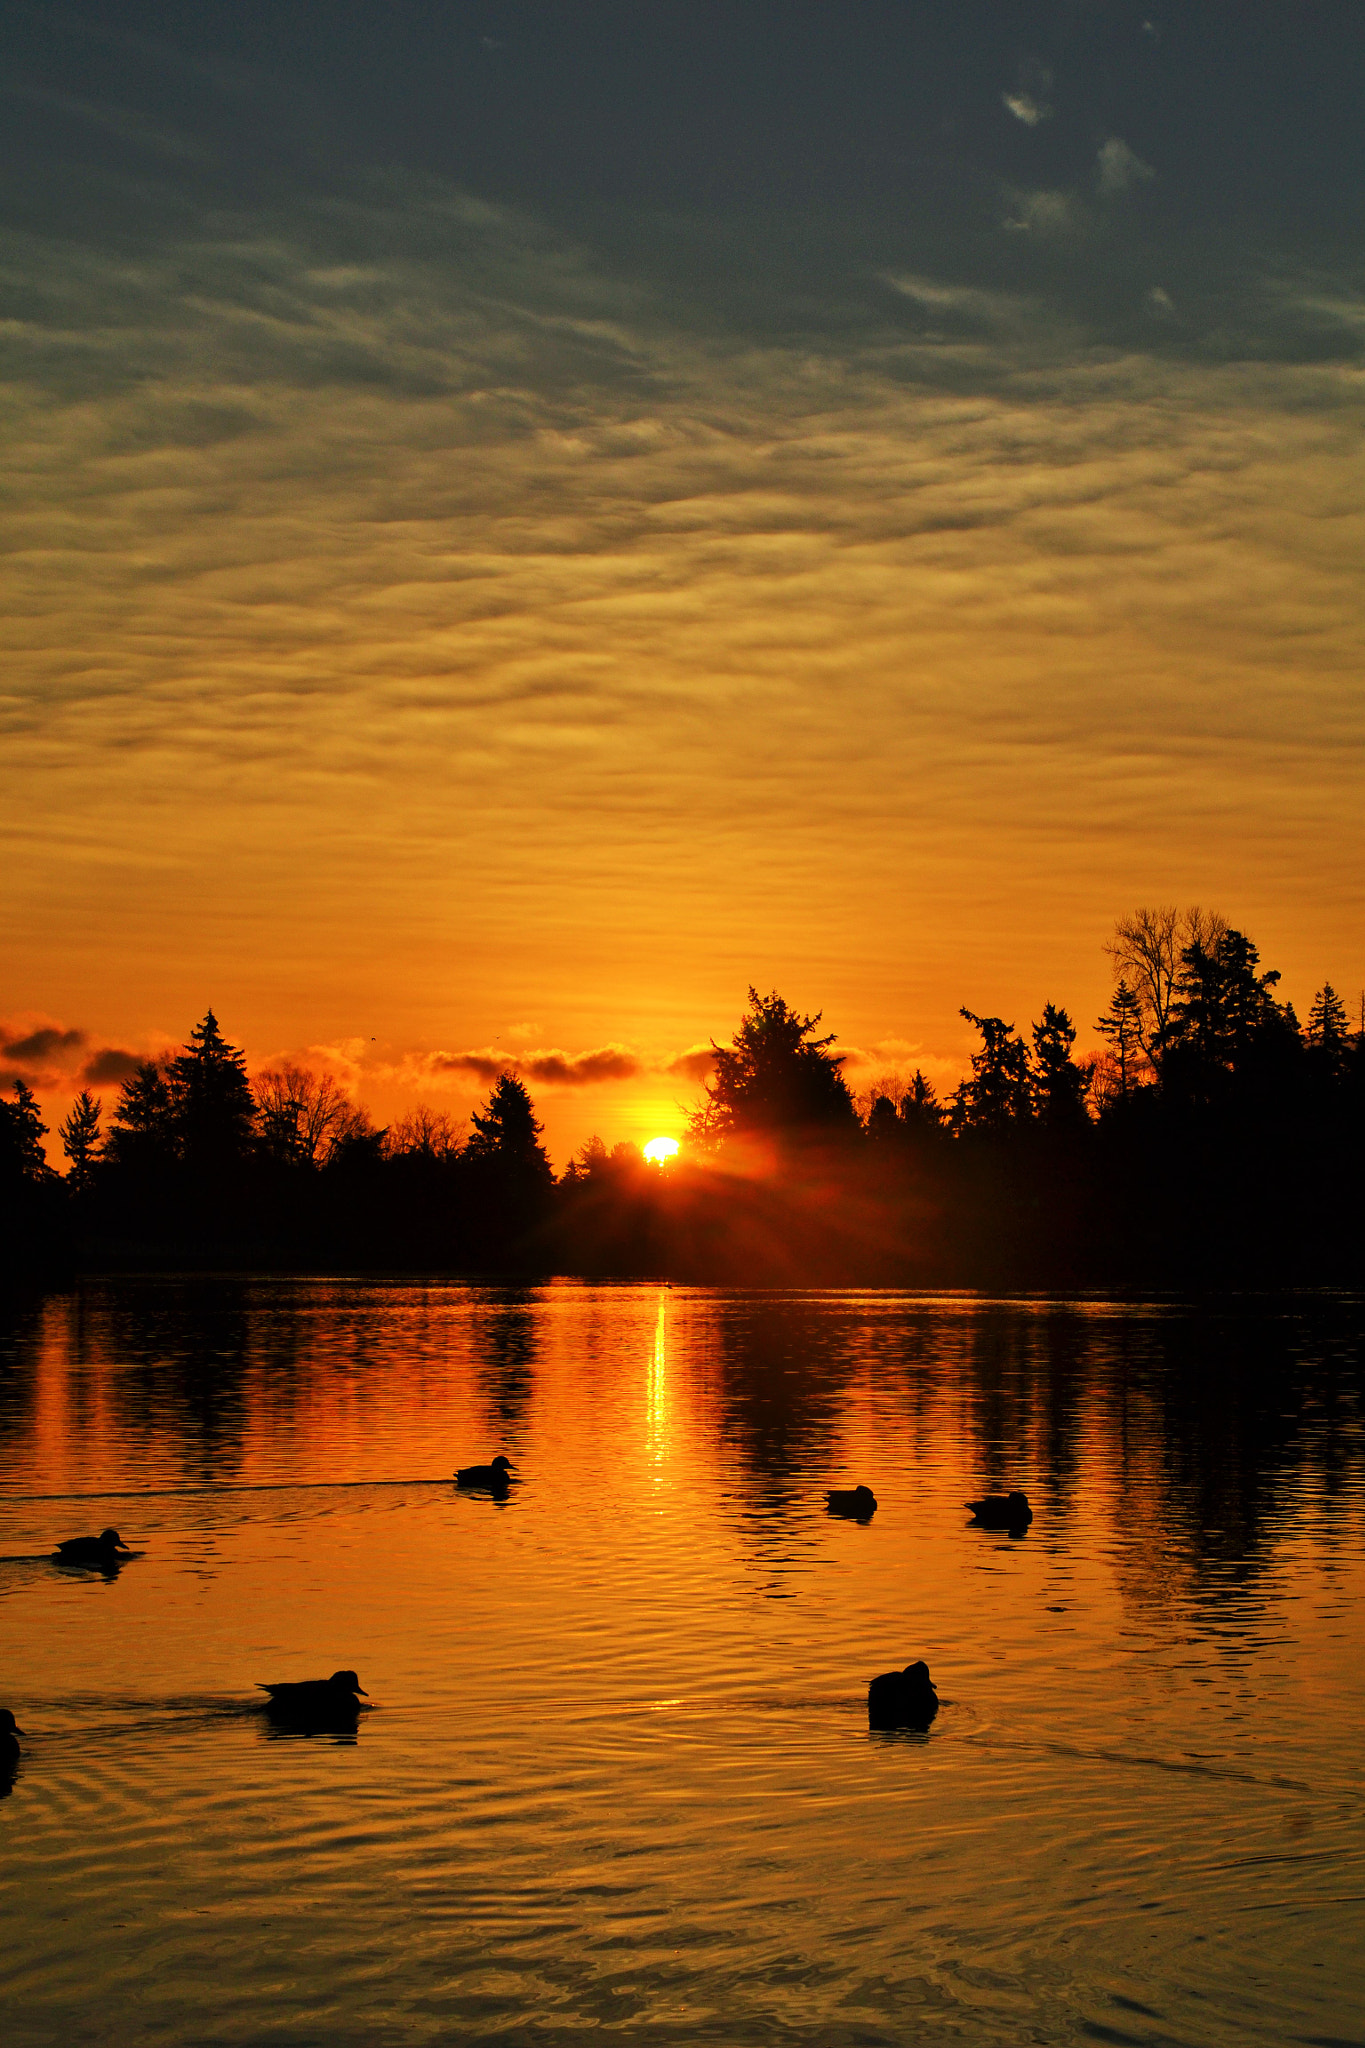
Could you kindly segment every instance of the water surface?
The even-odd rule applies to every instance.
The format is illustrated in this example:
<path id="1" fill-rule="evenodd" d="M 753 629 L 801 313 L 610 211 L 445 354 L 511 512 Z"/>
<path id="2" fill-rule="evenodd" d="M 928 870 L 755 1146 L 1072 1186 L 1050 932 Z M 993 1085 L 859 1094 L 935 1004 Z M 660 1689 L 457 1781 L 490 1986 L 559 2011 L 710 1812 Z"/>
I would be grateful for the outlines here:
<path id="1" fill-rule="evenodd" d="M 11 2043 L 376 2044 L 490 2039 L 857 2043 L 1357 2043 L 1365 2040 L 1365 1870 L 1361 1304 L 1341 1297 L 1206 1306 L 555 1285 L 530 1289 L 222 1279 L 91 1283 L 11 1318 L 0 1353 L 0 1692 L 29 1734 L 0 1817 L 1 1987 Z M 356 1667 L 375 1704 L 353 1738 L 279 1736 L 254 1705 L 252 1683 Z M 868 1733 L 867 1679 L 924 1655 L 945 1703 L 928 1735 Z M 111 1579 L 52 1566 L 54 1541 L 114 1523 L 142 1554 Z M 961 1503 L 984 1486 L 1024 1486 L 1037 1517 L 1022 1540 L 971 1528 Z M 503 1448 L 521 1474 L 506 1503 L 456 1493 L 451 1472 Z M 828 1517 L 822 1490 L 863 1479 L 881 1503 L 867 1527 Z"/>

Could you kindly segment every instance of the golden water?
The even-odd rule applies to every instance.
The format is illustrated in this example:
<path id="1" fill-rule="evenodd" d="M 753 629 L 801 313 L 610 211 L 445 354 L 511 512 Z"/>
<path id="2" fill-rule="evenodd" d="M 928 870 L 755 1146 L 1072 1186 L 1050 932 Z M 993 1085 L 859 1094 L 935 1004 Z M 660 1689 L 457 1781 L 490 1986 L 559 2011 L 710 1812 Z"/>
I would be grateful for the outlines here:
<path id="1" fill-rule="evenodd" d="M 555 1285 L 523 1291 L 322 1281 L 210 1280 L 93 1283 L 22 1312 L 0 1331 L 0 1694 L 28 1733 L 0 1820 L 0 1991 L 9 2043 L 344 2044 L 578 2040 L 587 2028 L 647 2043 L 1353 2043 L 1365 2040 L 1365 1506 L 1359 1304 L 1341 1298 L 1207 1307 Z M 277 1736 L 253 1703 L 253 1684 L 352 1665 L 376 1702 L 354 1740 Z M 945 1703 L 928 1736 L 868 1734 L 867 1679 L 924 1655 Z M 54 1541 L 114 1523 L 141 1554 L 112 1579 L 53 1567 Z M 1025 1487 L 1037 1517 L 1022 1541 L 970 1527 L 961 1502 L 985 1485 Z M 521 1475 L 506 1503 L 456 1493 L 452 1468 L 504 1449 Z M 827 1517 L 823 1489 L 865 1480 L 881 1503 L 868 1527 Z"/>

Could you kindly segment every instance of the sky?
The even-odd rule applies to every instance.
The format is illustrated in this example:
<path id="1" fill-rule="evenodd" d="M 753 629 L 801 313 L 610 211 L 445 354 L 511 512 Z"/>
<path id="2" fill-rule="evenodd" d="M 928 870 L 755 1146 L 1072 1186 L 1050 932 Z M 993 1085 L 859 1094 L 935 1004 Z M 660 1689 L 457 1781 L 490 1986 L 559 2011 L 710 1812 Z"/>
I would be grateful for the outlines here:
<path id="1" fill-rule="evenodd" d="M 1356 1008 L 1365 979 L 1361 562 L 1365 559 L 1365 29 L 1358 6 L 752 0 L 206 4 L 4 5 L 0 124 L 0 1073 L 27 1077 L 53 1123 L 85 1078 L 111 1102 L 132 1058 L 181 1042 L 210 1005 L 255 1070 L 290 1059 L 334 1072 L 384 1120 L 420 1099 L 463 1117 L 507 1064 L 527 1079 L 558 1165 L 581 1143 L 680 1132 L 712 1037 L 729 1038 L 753 984 L 825 1017 L 857 1086 L 917 1067 L 948 1088 L 975 1041 L 960 1006 L 1018 1022 L 1065 1003 L 1088 1045 L 1111 984 L 1104 940 L 1138 904 L 1204 904 L 1251 934 L 1302 1016 L 1326 979 Z"/>

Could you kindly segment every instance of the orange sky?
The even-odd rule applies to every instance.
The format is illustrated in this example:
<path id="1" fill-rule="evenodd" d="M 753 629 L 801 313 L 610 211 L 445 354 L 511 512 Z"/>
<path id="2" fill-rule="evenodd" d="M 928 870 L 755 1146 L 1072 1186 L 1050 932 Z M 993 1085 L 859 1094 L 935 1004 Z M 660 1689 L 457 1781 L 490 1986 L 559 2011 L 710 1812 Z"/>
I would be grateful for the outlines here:
<path id="1" fill-rule="evenodd" d="M 1361 790 L 1362 296 L 1338 266 L 1263 262 L 1237 302 L 1199 300 L 1197 251 L 1138 215 L 1172 187 L 1154 142 L 1083 141 L 1069 180 L 1000 181 L 978 241 L 837 231 L 790 258 L 824 308 L 795 319 L 785 272 L 750 309 L 716 302 L 764 252 L 761 226 L 635 207 L 630 221 L 388 162 L 188 203 L 183 186 L 207 131 L 146 101 L 140 178 L 116 186 L 119 233 L 22 220 L 6 243 L 17 294 L 4 392 L 3 1018 L 11 1039 L 46 1021 L 87 1037 L 30 1068 L 56 1115 L 90 1050 L 181 1041 L 209 1003 L 256 1067 L 284 1054 L 336 1065 L 383 1118 L 419 1097 L 464 1114 L 487 1088 L 468 1055 L 561 1060 L 526 1070 L 558 1164 L 582 1140 L 674 1132 L 696 1086 L 670 1063 L 738 1020 L 749 981 L 814 1010 L 857 1052 L 855 1087 L 886 1066 L 952 1081 L 971 1041 L 959 1004 L 1026 1022 L 1056 999 L 1087 1029 L 1108 994 L 1102 940 L 1138 902 L 1203 902 L 1251 932 L 1301 1013 L 1326 978 L 1354 1004 L 1364 980 Z M 686 231 L 697 273 L 683 284 L 656 250 Z M 90 86 L 80 133 L 112 134 L 112 103 Z M 1021 149 L 1035 143 L 1016 93 L 996 115 Z M 1100 276 L 1119 313 L 1085 311 Z"/>

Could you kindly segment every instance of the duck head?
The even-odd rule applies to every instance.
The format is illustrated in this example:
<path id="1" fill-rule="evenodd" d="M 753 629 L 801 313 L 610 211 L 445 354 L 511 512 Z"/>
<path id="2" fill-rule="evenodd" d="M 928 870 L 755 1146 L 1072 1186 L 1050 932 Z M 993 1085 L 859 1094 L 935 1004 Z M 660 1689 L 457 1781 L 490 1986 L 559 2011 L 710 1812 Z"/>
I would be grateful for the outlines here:
<path id="1" fill-rule="evenodd" d="M 12 1711 L 7 1709 L 0 1709 L 0 1734 L 20 1735 L 26 1732 L 19 1727 Z"/>
<path id="2" fill-rule="evenodd" d="M 113 1550 L 127 1551 L 129 1547 L 123 1541 L 118 1531 L 112 1528 L 106 1528 L 100 1532 L 98 1540 L 103 1547 Z"/>
<path id="3" fill-rule="evenodd" d="M 491 1468 L 496 1471 L 501 1472 L 504 1476 L 512 1469 L 511 1462 L 505 1455 L 499 1454 L 491 1460 Z"/>
<path id="4" fill-rule="evenodd" d="M 357 1675 L 354 1671 L 344 1670 L 333 1673 L 328 1682 L 330 1686 L 338 1690 L 369 1697 L 360 1686 Z"/>

